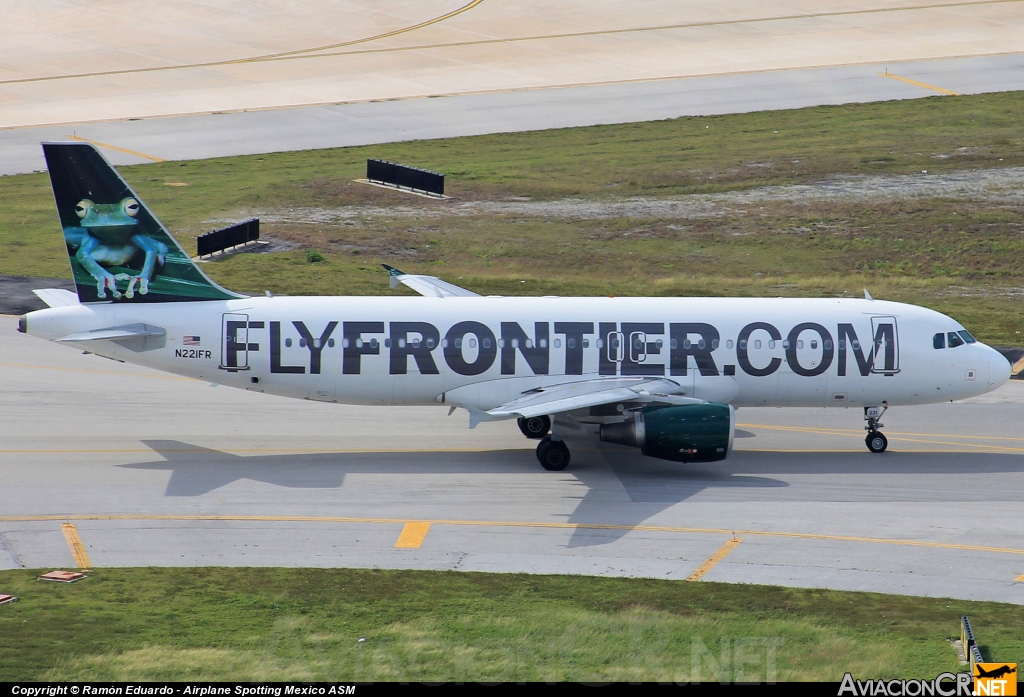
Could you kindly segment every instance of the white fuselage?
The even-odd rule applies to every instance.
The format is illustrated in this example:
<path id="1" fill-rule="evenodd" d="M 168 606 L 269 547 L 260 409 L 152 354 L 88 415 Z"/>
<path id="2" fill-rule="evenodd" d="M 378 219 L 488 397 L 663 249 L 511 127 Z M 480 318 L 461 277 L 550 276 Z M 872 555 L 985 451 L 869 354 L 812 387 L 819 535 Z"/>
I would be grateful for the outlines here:
<path id="1" fill-rule="evenodd" d="M 226 385 L 297 398 L 370 405 L 455 405 L 487 411 L 537 387 L 614 375 L 662 376 L 679 384 L 687 396 L 739 406 L 848 406 L 925 404 L 966 398 L 994 390 L 1010 377 L 1010 365 L 998 352 L 978 342 L 935 349 L 934 336 L 964 329 L 957 321 L 931 310 L 907 304 L 851 299 L 376 297 L 257 297 L 228 301 L 76 305 L 33 312 L 26 316 L 27 333 L 52 340 L 89 331 L 142 323 L 166 332 L 159 342 L 75 341 L 73 345 L 119 360 Z"/>

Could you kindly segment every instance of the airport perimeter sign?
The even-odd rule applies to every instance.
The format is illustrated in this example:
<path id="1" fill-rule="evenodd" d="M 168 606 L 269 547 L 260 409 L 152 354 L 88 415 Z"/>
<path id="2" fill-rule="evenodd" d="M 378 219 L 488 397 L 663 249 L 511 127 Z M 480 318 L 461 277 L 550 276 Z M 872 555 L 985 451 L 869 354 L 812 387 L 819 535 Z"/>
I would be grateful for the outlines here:
<path id="1" fill-rule="evenodd" d="M 367 159 L 367 180 L 371 182 L 409 189 L 439 196 L 444 195 L 444 174 L 391 162 L 374 159 Z"/>

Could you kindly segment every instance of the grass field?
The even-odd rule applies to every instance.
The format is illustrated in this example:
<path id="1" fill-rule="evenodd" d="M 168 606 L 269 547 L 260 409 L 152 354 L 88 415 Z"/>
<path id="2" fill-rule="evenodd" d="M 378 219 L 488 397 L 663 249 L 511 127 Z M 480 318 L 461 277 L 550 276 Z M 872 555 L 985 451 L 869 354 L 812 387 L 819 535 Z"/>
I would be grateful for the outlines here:
<path id="1" fill-rule="evenodd" d="M 590 577 L 344 569 L 144 568 L 94 570 L 89 578 L 74 585 L 40 582 L 32 570 L 0 571 L 0 591 L 20 595 L 20 602 L 0 607 L 0 680 L 380 680 L 443 681 L 629 680 L 692 681 L 839 680 L 845 670 L 859 677 L 933 677 L 940 672 L 962 670 L 949 639 L 958 637 L 960 615 L 968 613 L 987 659 L 1024 662 L 1024 608 L 1012 605 L 778 587 Z"/>
<path id="2" fill-rule="evenodd" d="M 1024 93 L 1017 92 L 756 113 L 186 162 L 168 162 L 124 168 L 123 173 L 191 251 L 197 234 L 255 213 L 263 219 L 263 234 L 292 249 L 276 253 L 238 255 L 204 266 L 213 278 L 235 290 L 257 293 L 269 288 L 278 294 L 391 294 L 379 262 L 440 276 L 486 294 L 823 296 L 860 295 L 866 286 L 875 297 L 921 303 L 957 317 L 985 342 L 1019 346 L 1024 323 L 1018 300 L 1024 290 L 1024 202 L 1018 187 L 994 197 L 987 191 L 950 196 L 909 194 L 898 176 L 968 178 L 980 172 L 1024 167 Z M 67 264 L 45 174 L 0 177 L 0 274 L 68 276 Z M 366 157 L 380 157 L 446 172 L 452 200 L 440 203 L 352 182 L 364 173 Z M 743 199 L 768 187 L 862 180 L 875 183 L 875 193 L 834 199 Z M 666 202 L 703 209 L 704 213 L 657 211 Z M 309 264 L 306 249 L 317 249 L 326 261 Z M 616 211 L 615 204 L 640 200 L 643 205 Z"/>

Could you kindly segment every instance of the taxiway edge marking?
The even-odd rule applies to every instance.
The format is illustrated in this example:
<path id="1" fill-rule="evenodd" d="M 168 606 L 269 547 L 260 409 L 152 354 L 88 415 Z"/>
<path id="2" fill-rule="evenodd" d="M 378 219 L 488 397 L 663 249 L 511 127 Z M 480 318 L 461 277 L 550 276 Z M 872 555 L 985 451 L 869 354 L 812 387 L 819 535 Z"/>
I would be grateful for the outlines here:
<path id="1" fill-rule="evenodd" d="M 278 522 L 398 524 L 417 523 L 457 526 L 599 530 L 613 530 L 686 534 L 740 535 L 869 543 L 942 549 L 950 549 L 1018 555 L 1024 555 L 1024 548 L 1013 548 L 919 540 L 759 530 L 699 528 L 666 526 L 520 521 L 455 520 L 449 519 L 415 520 L 391 518 L 333 517 L 325 516 L 197 515 L 117 514 L 52 514 L 41 515 L 0 516 L 0 522 L 35 522 L 59 520 L 98 521 L 191 521 Z"/>
<path id="2" fill-rule="evenodd" d="M 156 162 L 165 162 L 160 158 L 136 151 L 109 144 L 96 141 L 74 135 L 68 135 L 67 138 L 77 141 L 86 142 L 101 147 L 150 160 Z"/>
<path id="3" fill-rule="evenodd" d="M 701 564 L 692 574 L 687 577 L 686 581 L 698 581 L 723 559 L 737 546 L 743 541 L 735 537 L 729 540 L 710 557 Z"/>
<path id="4" fill-rule="evenodd" d="M 394 547 L 405 549 L 416 549 L 420 548 L 431 526 L 431 522 L 407 522 L 404 525 L 397 541 Z"/>
<path id="5" fill-rule="evenodd" d="M 72 555 L 79 569 L 87 570 L 92 567 L 91 561 L 75 525 L 69 522 L 61 523 L 62 531 Z"/>
<path id="6" fill-rule="evenodd" d="M 932 90 L 943 94 L 955 96 L 961 96 L 960 93 L 921 82 L 886 72 L 887 73 L 880 73 L 879 76 L 889 78 L 922 88 Z"/>

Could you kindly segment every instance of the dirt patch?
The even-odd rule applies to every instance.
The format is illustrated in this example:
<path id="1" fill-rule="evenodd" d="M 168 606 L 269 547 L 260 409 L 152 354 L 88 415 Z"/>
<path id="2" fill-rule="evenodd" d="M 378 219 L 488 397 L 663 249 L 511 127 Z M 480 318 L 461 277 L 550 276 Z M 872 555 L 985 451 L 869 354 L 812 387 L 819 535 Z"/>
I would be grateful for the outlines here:
<path id="1" fill-rule="evenodd" d="M 58 288 L 72 291 L 76 290 L 73 281 L 66 279 L 43 278 L 18 276 L 0 275 L 0 314 L 19 315 L 48 307 L 31 290 L 36 289 Z"/>
<path id="2" fill-rule="evenodd" d="M 383 219 L 439 219 L 445 217 L 501 216 L 564 219 L 606 219 L 611 218 L 695 220 L 745 214 L 751 208 L 773 203 L 876 203 L 918 199 L 956 199 L 1015 205 L 1024 204 L 1024 167 L 1000 169 L 962 170 L 937 174 L 840 176 L 814 183 L 761 187 L 742 191 L 711 194 L 697 194 L 668 198 L 637 197 L 598 201 L 580 198 L 569 198 L 550 201 L 512 200 L 518 197 L 507 197 L 503 200 L 483 200 L 410 203 L 408 199 L 384 200 L 381 196 L 366 197 L 365 204 L 333 207 L 302 207 L 244 211 L 239 214 L 259 217 L 263 223 L 283 225 L 363 226 L 376 224 Z M 223 220 L 210 220 L 211 225 L 227 222 Z"/>

